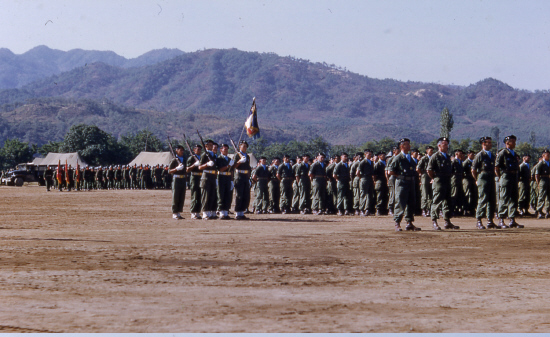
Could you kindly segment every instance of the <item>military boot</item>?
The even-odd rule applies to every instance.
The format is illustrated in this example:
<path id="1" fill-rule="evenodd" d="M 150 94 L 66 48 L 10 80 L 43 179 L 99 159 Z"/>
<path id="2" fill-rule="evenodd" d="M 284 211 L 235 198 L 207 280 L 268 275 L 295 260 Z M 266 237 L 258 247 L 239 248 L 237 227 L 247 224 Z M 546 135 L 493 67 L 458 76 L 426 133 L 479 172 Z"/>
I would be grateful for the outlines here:
<path id="1" fill-rule="evenodd" d="M 478 217 L 477 222 L 476 228 L 482 230 L 486 229 L 486 227 L 482 224 L 482 220 L 483 219 L 479 218 Z"/>
<path id="2" fill-rule="evenodd" d="M 505 226 L 504 220 L 503 218 L 499 218 L 499 223 L 497 227 L 498 228 L 502 229 L 506 229 L 509 228 L 506 224 Z"/>
<path id="3" fill-rule="evenodd" d="M 494 222 L 492 218 L 488 219 L 487 220 L 487 229 L 494 229 L 498 228 Z"/>
<path id="4" fill-rule="evenodd" d="M 524 228 L 524 226 L 519 224 L 515 221 L 515 218 L 510 218 L 510 221 L 508 226 L 511 228 Z"/>
<path id="5" fill-rule="evenodd" d="M 438 220 L 433 220 L 432 224 L 435 231 L 436 230 L 441 230 L 441 229 L 438 224 L 437 221 Z"/>

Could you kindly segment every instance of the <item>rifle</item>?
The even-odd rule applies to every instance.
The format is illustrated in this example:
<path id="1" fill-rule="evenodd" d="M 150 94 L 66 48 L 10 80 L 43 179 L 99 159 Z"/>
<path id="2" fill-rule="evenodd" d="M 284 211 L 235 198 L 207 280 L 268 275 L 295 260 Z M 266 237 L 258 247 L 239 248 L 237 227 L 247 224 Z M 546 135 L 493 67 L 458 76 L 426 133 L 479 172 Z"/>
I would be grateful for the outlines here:
<path id="1" fill-rule="evenodd" d="M 205 155 L 206 155 L 209 161 L 214 161 L 214 159 L 210 156 L 209 152 L 206 147 L 202 137 L 197 129 L 196 131 L 200 139 L 202 145 L 205 151 Z"/>
<path id="2" fill-rule="evenodd" d="M 186 145 L 188 150 L 193 157 L 195 157 L 196 161 L 200 161 L 200 159 L 192 150 L 185 134 L 186 133 L 183 133 L 184 141 Z"/>
<path id="3" fill-rule="evenodd" d="M 229 132 L 228 131 L 228 136 L 233 147 L 235 152 L 235 154 L 240 153 L 242 154 L 238 149 L 235 143 L 231 137 Z"/>
<path id="4" fill-rule="evenodd" d="M 176 160 L 177 160 L 179 164 L 182 164 L 178 157 L 176 155 L 171 144 L 171 141 L 168 135 L 167 137 L 168 143 L 171 153 Z"/>

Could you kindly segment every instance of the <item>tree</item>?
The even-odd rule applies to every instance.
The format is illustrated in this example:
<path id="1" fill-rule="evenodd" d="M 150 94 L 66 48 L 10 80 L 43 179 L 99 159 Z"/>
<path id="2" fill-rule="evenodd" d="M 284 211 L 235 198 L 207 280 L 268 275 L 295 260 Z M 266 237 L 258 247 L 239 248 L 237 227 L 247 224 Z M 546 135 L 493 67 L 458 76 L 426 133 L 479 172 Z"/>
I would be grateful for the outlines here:
<path id="1" fill-rule="evenodd" d="M 500 133 L 500 129 L 496 126 L 495 126 L 491 128 L 491 137 L 493 141 L 493 147 L 497 149 L 496 150 L 498 153 L 499 145 Z M 496 147 L 495 146 L 496 144 Z"/>
<path id="2" fill-rule="evenodd" d="M 450 135 L 454 124 L 453 116 L 450 112 L 446 106 L 442 111 L 441 113 L 440 122 L 441 126 L 440 133 L 440 137 L 445 137 L 450 139 Z"/>
<path id="3" fill-rule="evenodd" d="M 120 144 L 128 148 L 133 157 L 137 156 L 140 152 L 144 151 L 155 152 L 159 152 L 164 151 L 165 147 L 162 141 L 156 136 L 151 132 L 147 130 L 139 130 L 135 135 L 130 133 L 120 138 Z"/>
<path id="4" fill-rule="evenodd" d="M 534 148 L 536 147 L 536 135 L 535 131 L 531 131 L 529 139 L 529 143 L 533 149 Z"/>
<path id="5" fill-rule="evenodd" d="M 49 141 L 47 144 L 45 144 L 37 150 L 37 152 L 44 156 L 51 152 L 55 153 L 59 152 L 59 149 L 62 143 L 62 142 Z"/>
<path id="6" fill-rule="evenodd" d="M 15 168 L 19 163 L 24 163 L 32 161 L 34 152 L 30 145 L 17 139 L 7 139 L 4 143 L 3 149 L 0 149 L 0 160 L 2 168 L 3 169 Z"/>

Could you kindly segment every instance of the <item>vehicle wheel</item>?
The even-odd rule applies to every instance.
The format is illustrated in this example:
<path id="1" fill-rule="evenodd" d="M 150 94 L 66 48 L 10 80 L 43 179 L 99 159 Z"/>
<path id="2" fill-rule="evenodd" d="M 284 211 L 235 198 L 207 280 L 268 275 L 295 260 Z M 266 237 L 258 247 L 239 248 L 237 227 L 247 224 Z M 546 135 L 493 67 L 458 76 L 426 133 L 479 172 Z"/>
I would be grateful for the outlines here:
<path id="1" fill-rule="evenodd" d="M 24 182 L 25 181 L 21 178 L 19 177 L 14 179 L 16 180 L 14 181 L 16 186 L 21 187 L 19 186 L 23 186 Z"/>

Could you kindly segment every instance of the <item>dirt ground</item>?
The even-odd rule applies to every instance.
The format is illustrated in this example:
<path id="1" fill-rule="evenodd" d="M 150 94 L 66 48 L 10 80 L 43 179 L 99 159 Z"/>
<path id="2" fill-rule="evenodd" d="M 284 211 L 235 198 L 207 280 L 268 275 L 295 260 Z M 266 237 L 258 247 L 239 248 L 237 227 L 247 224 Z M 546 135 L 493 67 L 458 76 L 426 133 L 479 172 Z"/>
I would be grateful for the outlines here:
<path id="1" fill-rule="evenodd" d="M 186 202 L 185 220 L 171 220 L 170 191 L 134 191 L 48 192 L 39 186 L 10 187 L 0 186 L 0 332 L 399 332 L 550 332 L 550 259 L 550 220 L 520 219 L 525 229 L 476 231 L 474 219 L 460 218 L 454 221 L 462 230 L 434 232 L 427 218 L 418 218 L 416 223 L 424 231 L 395 233 L 390 217 L 345 217 L 305 215 L 252 215 L 249 221 L 190 221 Z"/>

